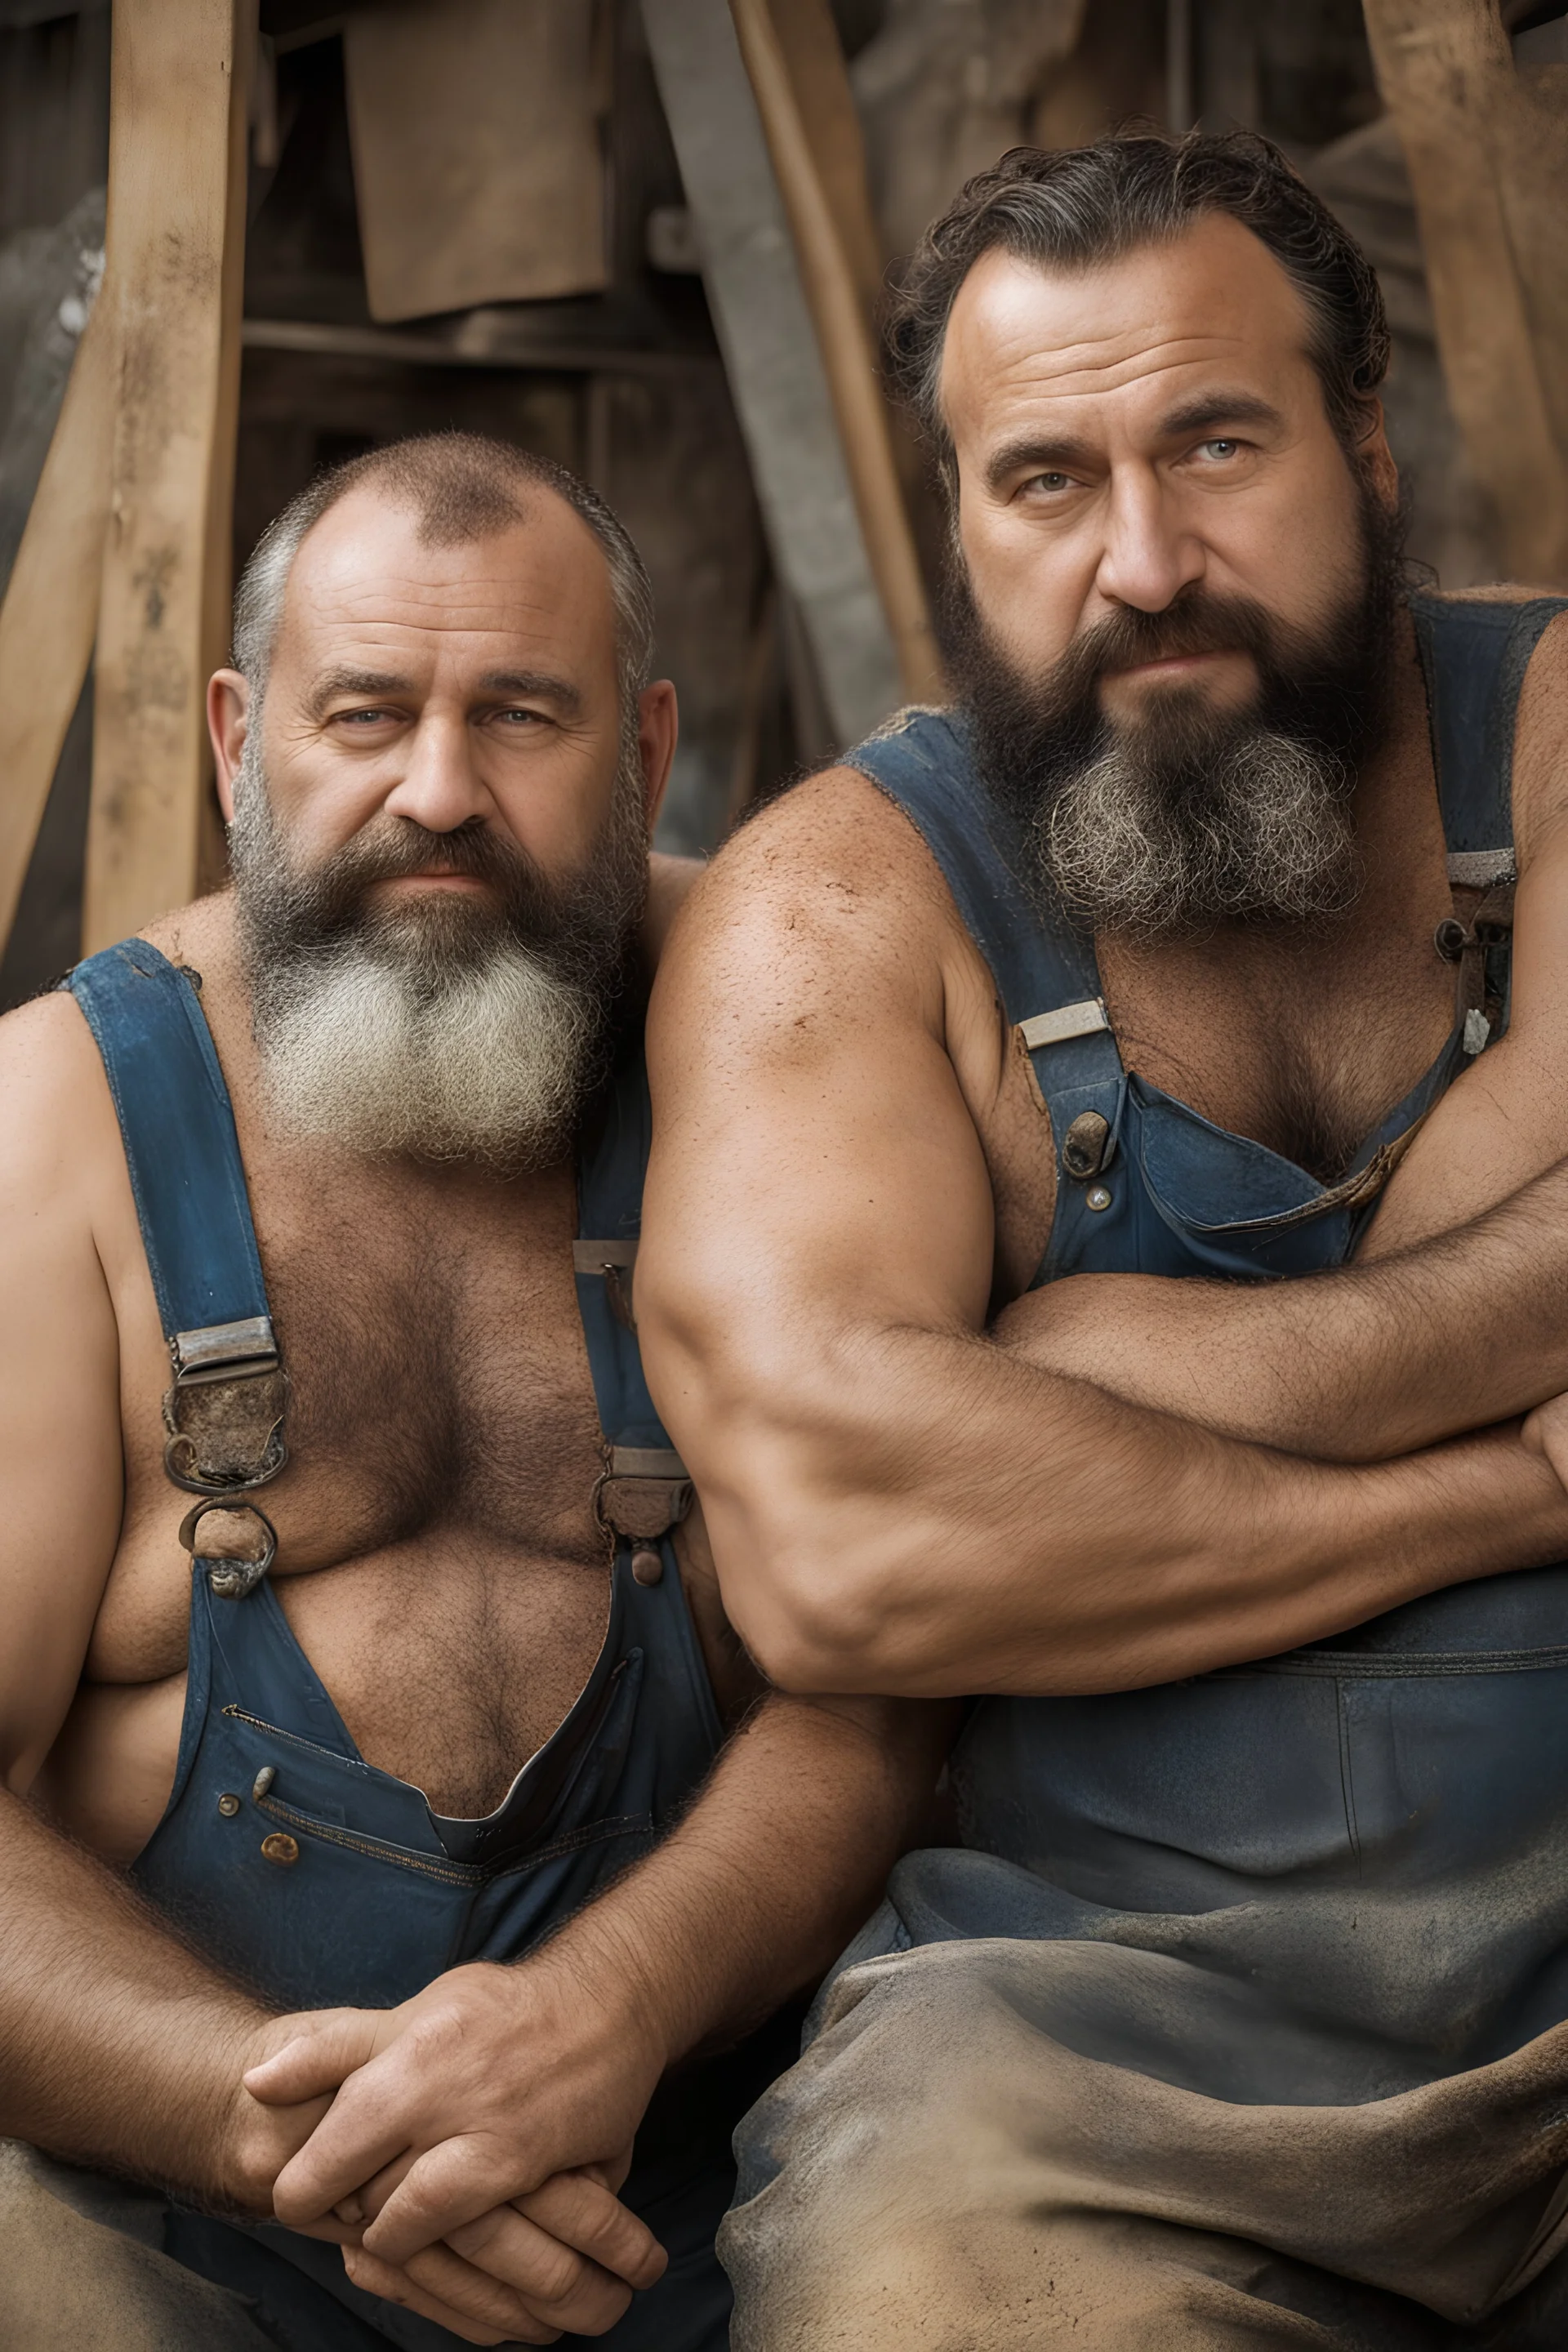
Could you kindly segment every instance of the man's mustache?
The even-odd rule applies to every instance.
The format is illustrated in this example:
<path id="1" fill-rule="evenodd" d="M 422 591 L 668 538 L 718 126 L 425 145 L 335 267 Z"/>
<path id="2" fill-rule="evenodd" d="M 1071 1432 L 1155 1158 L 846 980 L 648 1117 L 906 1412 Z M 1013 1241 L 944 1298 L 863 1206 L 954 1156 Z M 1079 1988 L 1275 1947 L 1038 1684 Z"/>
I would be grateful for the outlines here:
<path id="1" fill-rule="evenodd" d="M 1276 635 L 1268 614 L 1249 598 L 1212 593 L 1197 586 L 1181 592 L 1170 604 L 1157 613 L 1124 606 L 1086 631 L 1068 646 L 1043 684 L 1045 697 L 1057 709 L 1066 709 L 1086 698 L 1105 677 L 1150 662 L 1184 656 L 1241 652 L 1254 656 L 1266 670 L 1272 665 Z"/>

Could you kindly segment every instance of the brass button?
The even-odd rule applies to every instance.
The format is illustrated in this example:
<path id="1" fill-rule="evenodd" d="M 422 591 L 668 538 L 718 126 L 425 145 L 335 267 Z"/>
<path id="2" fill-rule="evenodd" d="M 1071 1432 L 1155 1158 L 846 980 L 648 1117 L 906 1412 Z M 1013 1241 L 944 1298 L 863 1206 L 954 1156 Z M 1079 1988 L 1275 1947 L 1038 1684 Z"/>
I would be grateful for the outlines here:
<path id="1" fill-rule="evenodd" d="M 1103 1212 L 1111 1205 L 1112 1194 L 1110 1189 L 1102 1183 L 1096 1183 L 1089 1188 L 1084 1196 L 1088 1207 L 1094 1212 Z"/>
<path id="2" fill-rule="evenodd" d="M 237 1795 L 226 1792 L 220 1795 L 217 1800 L 217 1811 L 224 1818 L 233 1818 L 241 1811 L 241 1801 Z"/>
<path id="3" fill-rule="evenodd" d="M 260 1849 L 262 1855 L 270 1862 L 281 1867 L 292 1866 L 299 1859 L 300 1848 L 296 1840 L 289 1833 L 274 1832 L 263 1839 Z"/>
<path id="4" fill-rule="evenodd" d="M 661 1580 L 664 1571 L 663 1559 L 658 1550 L 644 1546 L 634 1550 L 631 1559 L 631 1570 L 635 1580 L 644 1587 L 657 1586 Z"/>
<path id="5" fill-rule="evenodd" d="M 1089 1109 L 1074 1118 L 1066 1131 L 1062 1145 L 1062 1163 L 1070 1176 L 1080 1181 L 1096 1175 L 1104 1164 L 1110 1136 L 1110 1124 L 1102 1114 Z"/>

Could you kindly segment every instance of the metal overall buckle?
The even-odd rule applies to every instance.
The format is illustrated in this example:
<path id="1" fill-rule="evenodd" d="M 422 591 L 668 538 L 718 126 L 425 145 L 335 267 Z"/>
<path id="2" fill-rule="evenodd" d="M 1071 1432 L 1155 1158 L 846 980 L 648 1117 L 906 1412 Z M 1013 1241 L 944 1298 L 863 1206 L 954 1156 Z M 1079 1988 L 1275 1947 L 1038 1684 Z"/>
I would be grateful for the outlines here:
<path id="1" fill-rule="evenodd" d="M 289 1388 L 269 1318 L 263 1316 L 176 1334 L 169 1343 L 175 1377 L 163 1402 L 165 1472 L 174 1486 L 201 1498 L 181 1525 L 180 1540 L 206 1569 L 212 1591 L 221 1597 L 242 1599 L 262 1580 L 277 1554 L 277 1536 L 265 1514 L 242 1497 L 276 1477 L 289 1459 L 284 1429 Z M 195 1552 L 196 1532 L 203 1518 L 213 1510 L 251 1515 L 261 1529 L 260 1551 L 248 1558 L 212 1558 Z"/>

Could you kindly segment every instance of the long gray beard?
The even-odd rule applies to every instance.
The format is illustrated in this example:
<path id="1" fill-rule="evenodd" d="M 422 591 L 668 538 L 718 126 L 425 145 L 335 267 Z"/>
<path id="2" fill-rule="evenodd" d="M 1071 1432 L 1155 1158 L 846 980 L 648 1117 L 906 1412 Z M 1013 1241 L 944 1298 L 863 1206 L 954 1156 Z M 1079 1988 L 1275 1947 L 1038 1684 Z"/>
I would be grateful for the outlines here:
<path id="1" fill-rule="evenodd" d="M 246 747 L 229 841 L 247 948 L 254 1031 L 268 1106 L 278 1129 L 292 1138 L 325 1139 L 356 1154 L 480 1163 L 505 1174 L 552 1164 L 568 1150 L 586 1096 L 602 1072 L 614 972 L 578 971 L 501 932 L 460 959 L 433 939 L 395 920 L 342 933 L 303 954 L 268 953 L 268 908 L 287 887 L 287 855 L 252 749 L 258 727 Z M 636 905 L 626 905 L 620 929 L 635 924 Z M 621 877 L 621 896 L 631 900 L 629 880 Z M 647 847 L 635 847 L 641 871 Z M 618 887 L 606 873 L 606 895 Z"/>
<path id="2" fill-rule="evenodd" d="M 1090 928 L 1150 938 L 1227 920 L 1327 921 L 1353 906 L 1363 882 L 1342 766 L 1333 757 L 1281 733 L 1258 730 L 1214 749 L 1200 792 L 1175 796 L 1125 740 L 1115 740 L 1070 779 L 1036 817 L 1029 850 L 1067 906 Z"/>

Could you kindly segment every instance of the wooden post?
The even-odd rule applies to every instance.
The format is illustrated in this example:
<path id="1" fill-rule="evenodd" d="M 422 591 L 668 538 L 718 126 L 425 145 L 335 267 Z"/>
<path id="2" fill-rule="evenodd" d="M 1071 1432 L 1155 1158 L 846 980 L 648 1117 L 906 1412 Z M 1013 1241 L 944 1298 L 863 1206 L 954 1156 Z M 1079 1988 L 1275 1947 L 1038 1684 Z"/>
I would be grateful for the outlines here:
<path id="1" fill-rule="evenodd" d="M 860 296 L 811 148 L 767 0 L 731 0 L 731 13 L 793 236 L 873 573 L 897 652 L 904 697 L 911 701 L 939 701 L 944 689 L 926 598 L 894 458 L 888 418 Z"/>
<path id="2" fill-rule="evenodd" d="M 114 373 L 110 320 L 100 299 L 79 340 L 60 411 L 0 613 L 0 943 L 8 936 L 62 748 L 90 659 L 98 614 L 107 512 Z"/>
<path id="3" fill-rule="evenodd" d="M 1445 378 L 1472 466 L 1496 509 L 1509 570 L 1522 581 L 1568 583 L 1568 67 L 1517 71 L 1493 0 L 1365 0 L 1365 16 L 1379 87 L 1398 131 L 1410 172 Z"/>
<path id="4" fill-rule="evenodd" d="M 99 308 L 111 320 L 118 357 L 109 521 L 104 555 L 95 679 L 93 778 L 84 898 L 84 948 L 89 951 L 132 931 L 195 892 L 209 765 L 204 711 L 205 681 L 226 644 L 245 208 L 247 82 L 255 37 L 255 0 L 117 0 L 113 23 L 107 269 Z"/>

